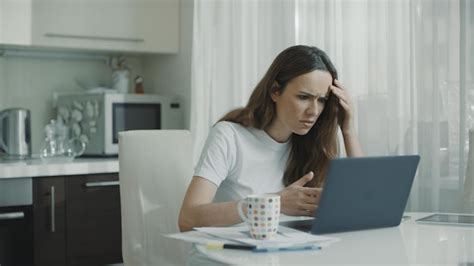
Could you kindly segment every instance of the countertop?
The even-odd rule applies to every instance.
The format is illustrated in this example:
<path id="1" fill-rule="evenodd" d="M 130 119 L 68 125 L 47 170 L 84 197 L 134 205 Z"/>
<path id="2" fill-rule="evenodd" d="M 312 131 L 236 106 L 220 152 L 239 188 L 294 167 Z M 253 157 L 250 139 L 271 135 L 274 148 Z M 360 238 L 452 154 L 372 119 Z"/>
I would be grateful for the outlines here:
<path id="1" fill-rule="evenodd" d="M 68 162 L 53 162 L 45 163 L 39 159 L 35 159 L 16 161 L 0 161 L 0 179 L 29 177 L 52 176 L 82 175 L 85 174 L 112 173 L 119 173 L 119 167 L 118 158 L 78 158 Z"/>

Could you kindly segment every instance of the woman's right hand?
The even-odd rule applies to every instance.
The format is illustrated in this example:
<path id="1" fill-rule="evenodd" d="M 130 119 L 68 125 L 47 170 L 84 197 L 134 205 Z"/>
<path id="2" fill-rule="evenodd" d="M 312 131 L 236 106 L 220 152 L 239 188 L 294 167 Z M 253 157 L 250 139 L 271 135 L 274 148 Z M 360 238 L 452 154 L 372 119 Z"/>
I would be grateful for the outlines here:
<path id="1" fill-rule="evenodd" d="M 314 175 L 312 171 L 311 171 L 290 185 L 276 194 L 279 194 L 281 198 L 281 213 L 288 215 L 297 216 L 313 216 L 318 206 L 322 188 L 303 187 L 305 184 L 312 180 Z"/>

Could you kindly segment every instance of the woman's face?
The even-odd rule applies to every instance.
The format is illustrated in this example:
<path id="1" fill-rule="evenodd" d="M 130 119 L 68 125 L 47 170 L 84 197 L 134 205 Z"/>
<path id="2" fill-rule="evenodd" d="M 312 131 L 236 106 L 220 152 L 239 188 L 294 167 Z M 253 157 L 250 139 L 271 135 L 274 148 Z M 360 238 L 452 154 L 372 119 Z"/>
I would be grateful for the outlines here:
<path id="1" fill-rule="evenodd" d="M 288 137 L 293 133 L 300 135 L 306 135 L 314 125 L 324 108 L 329 95 L 329 88 L 332 83 L 332 77 L 329 72 L 320 70 L 314 70 L 314 71 L 298 76 L 290 80 L 282 92 L 279 91 L 272 93 L 272 99 L 276 105 L 276 118 L 271 126 L 275 132 L 281 137 Z"/>

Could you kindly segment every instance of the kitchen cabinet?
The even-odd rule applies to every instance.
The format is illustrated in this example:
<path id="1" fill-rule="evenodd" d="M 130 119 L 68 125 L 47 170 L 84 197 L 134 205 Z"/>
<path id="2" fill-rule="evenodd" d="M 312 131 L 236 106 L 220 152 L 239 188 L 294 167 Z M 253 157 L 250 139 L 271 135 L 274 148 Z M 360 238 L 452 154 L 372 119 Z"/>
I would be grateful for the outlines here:
<path id="1" fill-rule="evenodd" d="M 67 48 L 78 50 L 111 51 L 155 53 L 177 53 L 179 44 L 179 0 L 119 0 L 115 1 L 105 0 L 0 0 L 0 14 L 3 14 L 0 29 L 3 33 L 0 41 L 5 44 L 24 45 L 36 47 L 59 48 Z M 18 25 L 23 30 L 18 34 Z"/>
<path id="2" fill-rule="evenodd" d="M 66 223 L 65 216 L 66 212 L 65 195 L 65 186 L 63 177 L 45 177 L 43 178 L 35 178 L 33 181 L 33 206 L 34 228 L 34 257 L 35 265 L 66 265 L 66 248 L 65 244 L 66 238 L 66 233 L 65 229 Z"/>
<path id="3" fill-rule="evenodd" d="M 31 13 L 32 0 L 0 0 L 0 44 L 25 45 L 31 44 L 31 22 L 32 18 Z"/>
<path id="4" fill-rule="evenodd" d="M 68 265 L 108 264 L 122 262 L 121 249 L 121 225 L 120 194 L 117 174 L 107 174 L 105 175 L 89 175 L 70 178 L 66 178 L 66 195 L 67 209 L 66 218 L 67 224 L 66 231 L 67 237 L 66 242 L 67 250 L 66 254 Z"/>
<path id="5" fill-rule="evenodd" d="M 33 261 L 33 223 L 31 206 L 16 206 L 12 207 L 4 207 L 0 208 L 0 265 L 4 266 L 13 265 L 32 265 Z"/>
<path id="6" fill-rule="evenodd" d="M 117 263 L 122 262 L 121 249 L 121 229 L 120 196 L 118 182 L 118 174 L 95 174 L 93 175 L 85 175 L 57 177 L 40 177 L 34 179 L 34 245 L 35 265 L 99 265 Z"/>
<path id="7" fill-rule="evenodd" d="M 0 265 L 4 266 L 15 265 L 33 265 L 33 217 L 32 204 L 33 200 L 32 193 L 32 178 L 24 178 L 0 179 Z"/>

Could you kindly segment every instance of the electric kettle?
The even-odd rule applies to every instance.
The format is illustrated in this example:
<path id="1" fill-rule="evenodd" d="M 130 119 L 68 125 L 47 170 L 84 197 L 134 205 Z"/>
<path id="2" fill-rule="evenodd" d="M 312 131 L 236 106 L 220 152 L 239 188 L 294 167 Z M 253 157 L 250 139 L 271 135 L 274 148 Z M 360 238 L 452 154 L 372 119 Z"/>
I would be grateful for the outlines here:
<path id="1" fill-rule="evenodd" d="M 11 109 L 6 109 L 0 112 L 0 148 L 4 150 L 9 157 L 22 159 L 31 156 L 31 141 L 30 112 L 28 109 L 18 108 L 9 108 Z"/>

